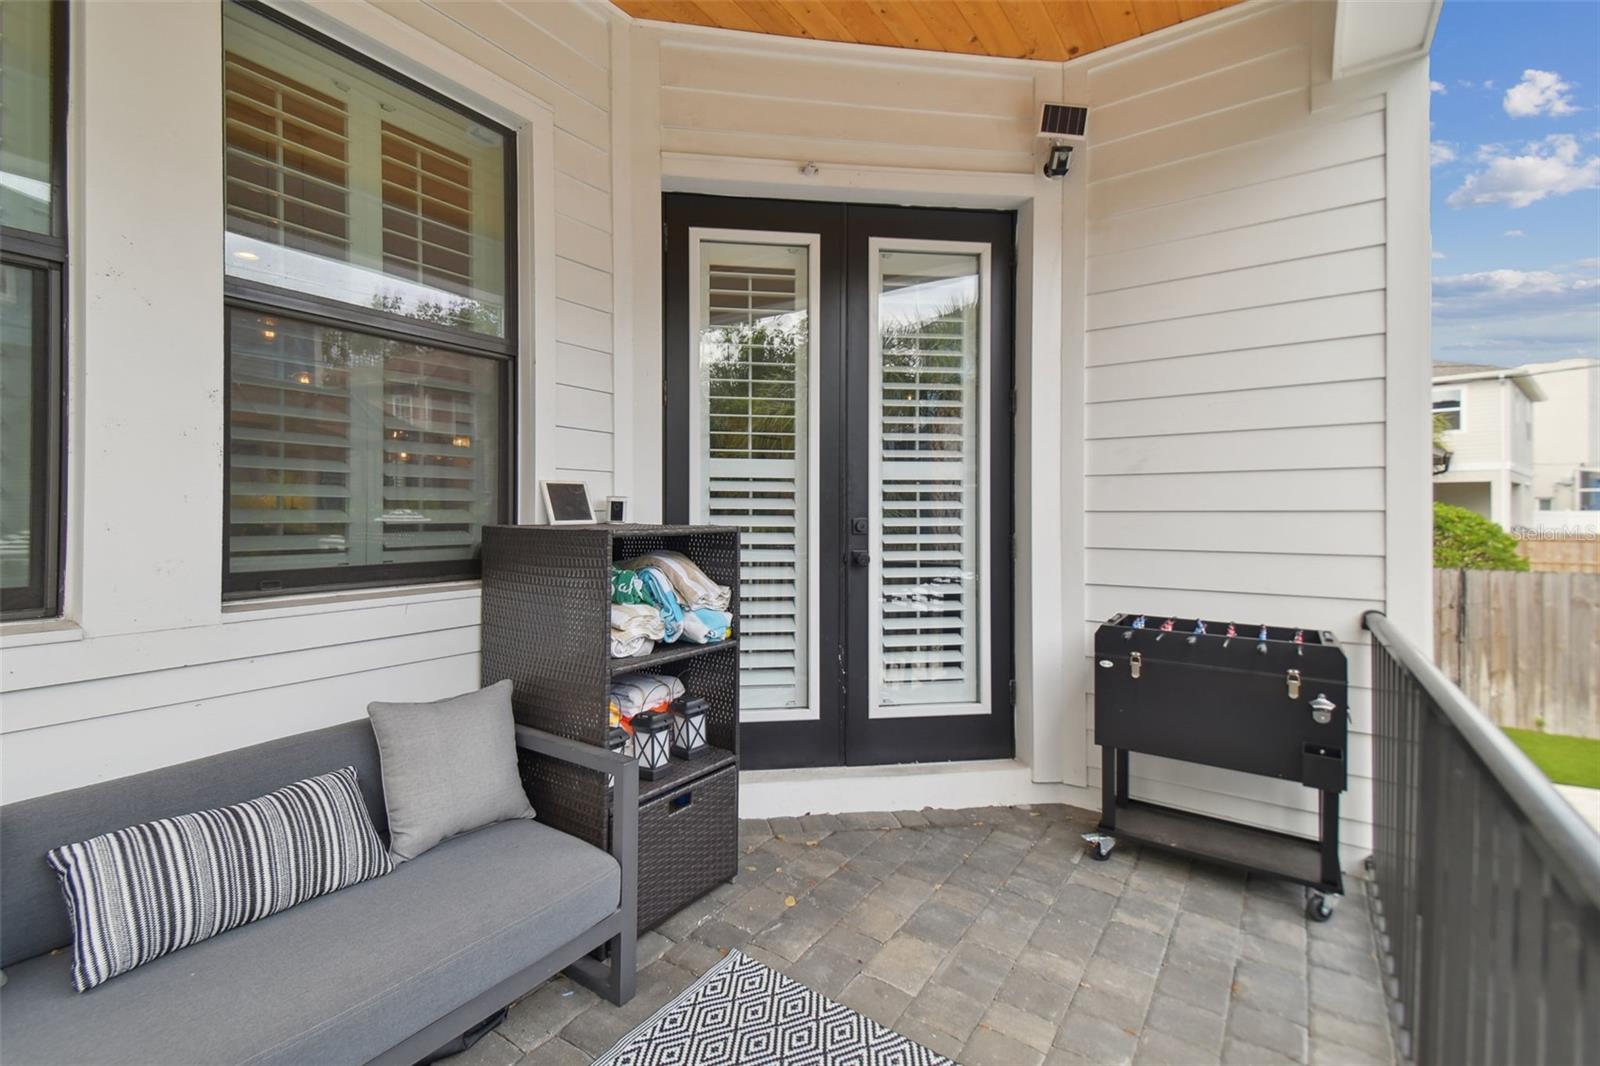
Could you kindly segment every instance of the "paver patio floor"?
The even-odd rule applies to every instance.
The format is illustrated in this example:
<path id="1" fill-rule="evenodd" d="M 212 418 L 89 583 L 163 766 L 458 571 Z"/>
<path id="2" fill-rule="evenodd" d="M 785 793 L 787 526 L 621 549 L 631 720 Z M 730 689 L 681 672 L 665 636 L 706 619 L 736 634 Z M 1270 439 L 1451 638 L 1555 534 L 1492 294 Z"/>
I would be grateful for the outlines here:
<path id="1" fill-rule="evenodd" d="M 735 948 L 967 1066 L 1104 1063 L 1395 1063 L 1365 883 L 1347 877 L 1347 894 L 1327 924 L 1305 919 L 1302 889 L 1123 843 L 1104 864 L 1087 858 L 1080 837 L 1097 818 L 1092 812 L 1051 806 L 817 816 L 742 823 L 740 875 L 640 940 L 638 996 L 618 1010 L 563 977 L 548 983 L 514 1007 L 504 1023 L 452 1066 L 588 1063 Z"/>

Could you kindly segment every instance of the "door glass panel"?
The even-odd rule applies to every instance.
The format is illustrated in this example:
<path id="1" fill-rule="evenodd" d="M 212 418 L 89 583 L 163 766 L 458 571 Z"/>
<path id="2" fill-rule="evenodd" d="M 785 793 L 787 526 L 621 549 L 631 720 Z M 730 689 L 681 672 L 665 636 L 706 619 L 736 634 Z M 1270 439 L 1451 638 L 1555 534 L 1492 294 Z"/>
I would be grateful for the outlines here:
<path id="1" fill-rule="evenodd" d="M 809 248 L 803 245 L 772 245 L 703 241 L 699 247 L 698 365 L 699 425 L 695 487 L 699 515 L 709 522 L 734 526 L 742 531 L 739 635 L 742 709 L 754 712 L 808 708 L 809 595 L 808 380 L 812 344 L 809 298 Z"/>
<path id="2" fill-rule="evenodd" d="M 979 697 L 979 490 L 980 256 L 968 253 L 885 250 L 878 252 L 876 410 L 872 416 L 879 469 L 874 488 L 877 543 L 874 558 L 875 657 L 880 663 L 877 706 L 975 703 Z"/>

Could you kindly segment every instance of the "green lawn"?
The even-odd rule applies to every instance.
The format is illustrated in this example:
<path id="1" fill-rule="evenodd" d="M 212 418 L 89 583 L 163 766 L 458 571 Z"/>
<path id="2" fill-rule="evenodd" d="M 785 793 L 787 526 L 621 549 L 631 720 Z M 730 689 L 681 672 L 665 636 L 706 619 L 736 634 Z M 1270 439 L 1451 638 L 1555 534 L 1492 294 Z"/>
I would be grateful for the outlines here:
<path id="1" fill-rule="evenodd" d="M 1554 783 L 1596 788 L 1600 788 L 1600 740 L 1550 734 L 1505 727 L 1504 731 Z"/>

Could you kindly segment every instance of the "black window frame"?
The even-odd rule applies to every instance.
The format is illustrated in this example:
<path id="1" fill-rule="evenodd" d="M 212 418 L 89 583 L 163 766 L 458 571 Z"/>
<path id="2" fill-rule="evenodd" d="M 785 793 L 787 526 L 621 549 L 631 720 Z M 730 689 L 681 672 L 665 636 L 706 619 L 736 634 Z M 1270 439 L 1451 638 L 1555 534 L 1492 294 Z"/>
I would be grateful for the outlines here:
<path id="1" fill-rule="evenodd" d="M 422 345 L 493 362 L 498 369 L 499 403 L 498 507 L 494 522 L 504 524 L 515 514 L 518 359 L 521 328 L 518 311 L 518 131 L 507 126 L 329 36 L 255 0 L 226 0 L 425 98 L 505 136 L 503 187 L 505 243 L 503 330 L 499 337 L 456 329 L 224 274 L 224 437 L 221 577 L 224 601 L 380 587 L 402 587 L 481 578 L 480 552 L 466 559 L 311 568 L 233 572 L 230 566 L 233 320 L 237 311 L 265 313 L 373 337 Z"/>
<path id="2" fill-rule="evenodd" d="M 41 272 L 45 278 L 44 290 L 36 295 L 45 331 L 35 344 L 33 410 L 32 414 L 30 528 L 44 532 L 35 545 L 30 538 L 30 578 L 27 586 L 0 590 L 0 620 L 8 621 L 59 617 L 63 612 L 63 561 L 65 554 L 66 359 L 67 321 L 67 120 L 70 50 L 67 0 L 51 0 L 50 98 L 51 114 L 51 233 L 46 235 L 0 225 L 0 263 Z"/>

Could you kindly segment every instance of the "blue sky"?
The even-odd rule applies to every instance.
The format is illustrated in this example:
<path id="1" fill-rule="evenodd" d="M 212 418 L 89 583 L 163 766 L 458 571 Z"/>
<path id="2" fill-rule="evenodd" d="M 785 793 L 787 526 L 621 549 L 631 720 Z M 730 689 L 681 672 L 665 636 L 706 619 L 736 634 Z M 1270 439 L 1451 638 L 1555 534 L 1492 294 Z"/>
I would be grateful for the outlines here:
<path id="1" fill-rule="evenodd" d="M 1491 0 L 1445 0 L 1432 53 L 1432 224 L 1434 289 L 1433 358 L 1509 365 L 1600 354 L 1600 3 Z"/>

